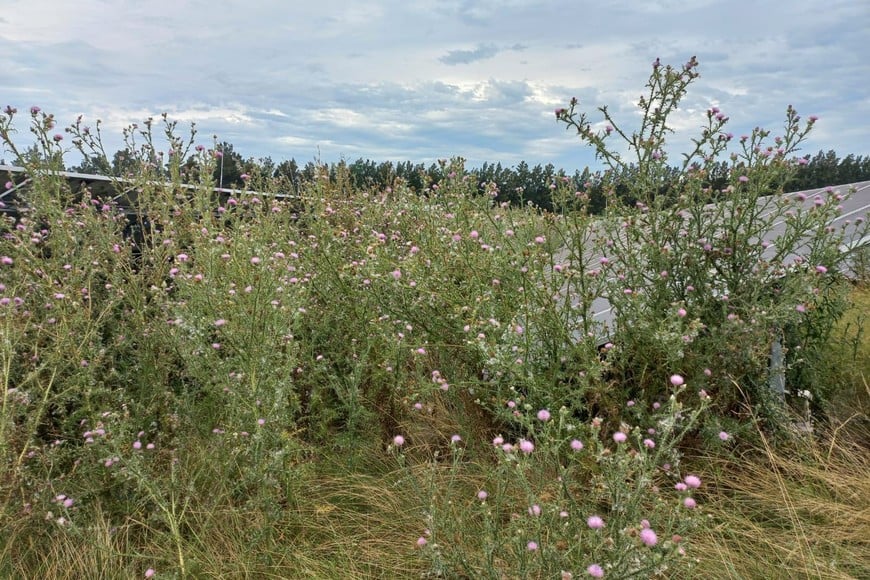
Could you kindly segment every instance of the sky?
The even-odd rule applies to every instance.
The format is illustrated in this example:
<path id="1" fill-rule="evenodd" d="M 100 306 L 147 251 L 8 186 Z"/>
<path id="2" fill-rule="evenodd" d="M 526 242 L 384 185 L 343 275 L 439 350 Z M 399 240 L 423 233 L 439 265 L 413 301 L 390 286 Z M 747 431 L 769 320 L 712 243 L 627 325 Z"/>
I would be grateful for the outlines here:
<path id="1" fill-rule="evenodd" d="M 728 130 L 739 136 L 758 126 L 781 132 L 789 103 L 804 117 L 820 117 L 803 152 L 834 149 L 839 154 L 870 155 L 870 3 L 865 0 L 371 0 L 243 0 L 0 0 L 0 107 L 11 105 L 24 112 L 34 105 L 54 114 L 62 128 L 82 114 L 85 125 L 101 120 L 107 150 L 120 148 L 122 128 L 165 112 L 182 126 L 195 121 L 201 145 L 228 140 L 243 157 L 326 161 L 365 159 L 430 163 L 437 159 L 462 155 L 472 167 L 485 162 L 547 164 L 571 171 L 597 165 L 591 151 L 555 120 L 554 110 L 576 96 L 593 121 L 601 121 L 595 110 L 605 104 L 625 129 L 635 128 L 640 120 L 637 103 L 656 57 L 678 67 L 696 54 L 701 75 L 690 89 L 673 123 L 676 130 L 667 152 L 676 160 L 703 125 L 706 110 L 714 105 L 731 118 Z M 21 140 L 27 142 L 26 113 L 16 120 Z M 67 163 L 76 164 L 81 157 L 71 153 Z"/>

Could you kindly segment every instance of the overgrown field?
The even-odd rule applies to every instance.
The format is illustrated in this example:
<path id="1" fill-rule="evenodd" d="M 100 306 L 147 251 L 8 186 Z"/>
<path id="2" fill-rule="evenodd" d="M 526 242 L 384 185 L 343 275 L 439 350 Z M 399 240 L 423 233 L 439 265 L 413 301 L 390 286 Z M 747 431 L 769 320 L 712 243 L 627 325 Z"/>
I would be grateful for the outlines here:
<path id="1" fill-rule="evenodd" d="M 790 106 L 781 136 L 760 129 L 739 141 L 727 189 L 711 191 L 704 169 L 731 152 L 726 116 L 712 108 L 695 150 L 683 160 L 681 189 L 659 194 L 657 184 L 668 171 L 667 120 L 697 73 L 694 60 L 677 69 L 655 64 L 641 107 L 645 121 L 633 135 L 609 117 L 594 127 L 571 106 L 556 116 L 594 148 L 610 170 L 597 177 L 606 186 L 626 165 L 607 139 L 626 135 L 638 177 L 631 207 L 612 199 L 604 216 L 589 215 L 586 196 L 560 180 L 550 185 L 560 202 L 554 213 L 492 203 L 467 176 L 461 159 L 443 160 L 441 183 L 420 196 L 399 182 L 384 190 L 361 190 L 325 173 L 293 198 L 280 197 L 281 183 L 263 179 L 228 197 L 215 194 L 208 177 L 218 159 L 214 150 L 177 137 L 170 122 L 166 127 L 168 154 L 159 158 L 149 122 L 129 145 L 142 170 L 120 186 L 136 192 L 135 216 L 129 219 L 113 201 L 72 190 L 54 172 L 63 141 L 52 117 L 34 108 L 29 117 L 42 153 L 22 152 L 15 145 L 12 107 L 0 117 L 0 138 L 32 178 L 27 201 L 0 224 L 0 455 L 0 576 L 11 578 L 219 577 L 224 578 L 650 578 L 858 578 L 870 576 L 867 385 L 870 346 L 863 332 L 868 293 L 840 276 L 842 232 L 828 227 L 847 191 L 825 190 L 809 207 L 780 192 L 795 166 L 790 156 L 811 129 Z M 769 348 L 781 337 L 786 350 L 786 397 L 769 390 Z M 67 129 L 78 146 L 99 153 L 100 144 L 80 122 Z M 757 241 L 779 219 L 788 223 L 772 254 Z M 599 297 L 608 297 L 614 321 L 604 327 L 587 307 Z"/>

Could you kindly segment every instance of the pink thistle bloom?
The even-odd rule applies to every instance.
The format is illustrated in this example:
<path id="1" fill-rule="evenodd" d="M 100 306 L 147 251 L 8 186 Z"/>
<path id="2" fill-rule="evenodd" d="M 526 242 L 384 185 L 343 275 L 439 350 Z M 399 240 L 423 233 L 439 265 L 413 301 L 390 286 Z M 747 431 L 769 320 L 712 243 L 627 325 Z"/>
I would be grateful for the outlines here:
<path id="1" fill-rule="evenodd" d="M 542 236 L 536 236 L 534 240 L 536 244 L 542 244 L 545 242 L 545 238 Z"/>
<path id="2" fill-rule="evenodd" d="M 41 111 L 40 107 L 36 106 L 32 106 L 30 109 L 31 115 L 36 115 Z"/>
<path id="3" fill-rule="evenodd" d="M 671 383 L 674 387 L 678 387 L 684 384 L 684 379 L 681 375 L 677 374 L 675 374 L 670 377 L 670 381 Z"/>
<path id="4" fill-rule="evenodd" d="M 685 483 L 681 482 L 677 482 L 674 486 L 676 490 L 681 492 L 685 491 L 689 488 L 688 487 Z"/>
<path id="5" fill-rule="evenodd" d="M 244 173 L 240 175 L 240 179 L 241 179 L 244 181 L 246 181 L 250 179 L 250 175 L 246 174 L 248 173 Z"/>
<path id="6" fill-rule="evenodd" d="M 455 434 L 451 436 L 451 443 L 457 443 L 461 441 L 461 437 L 457 434 Z"/>
<path id="7" fill-rule="evenodd" d="M 650 449 L 654 448 L 655 446 L 655 442 L 651 439 L 648 438 L 643 440 L 643 442 L 644 446 Z"/>
<path id="8" fill-rule="evenodd" d="M 480 490 L 477 494 L 477 498 L 481 501 L 485 501 L 488 497 L 488 493 L 484 490 Z"/>
<path id="9" fill-rule="evenodd" d="M 401 271 L 397 269 L 398 270 L 394 270 L 391 274 L 392 276 L 395 280 L 399 280 L 400 279 L 402 275 Z"/>
<path id="10" fill-rule="evenodd" d="M 496 436 L 493 440 L 492 442 L 494 446 L 501 446 L 504 442 L 504 440 L 502 436 Z"/>
<path id="11" fill-rule="evenodd" d="M 677 312 L 678 316 L 681 317 L 681 318 L 686 316 L 687 315 L 687 311 L 683 308 L 679 308 Z"/>
<path id="12" fill-rule="evenodd" d="M 817 267 L 816 265 L 816 270 L 819 274 L 823 274 L 827 273 L 828 270 L 827 269 L 824 265 L 818 265 Z"/>
<path id="13" fill-rule="evenodd" d="M 604 577 L 604 572 L 601 566 L 597 564 L 591 564 L 587 569 L 587 573 L 592 577 L 596 578 L 600 578 Z"/>
<path id="14" fill-rule="evenodd" d="M 627 435 L 624 433 L 620 431 L 617 432 L 613 434 L 613 439 L 616 443 L 620 444 L 625 442 L 627 439 Z"/>
<path id="15" fill-rule="evenodd" d="M 132 444 L 133 448 L 137 450 L 141 449 L 142 445 L 141 441 L 137 440 Z"/>
<path id="16" fill-rule="evenodd" d="M 685 484 L 689 487 L 694 488 L 698 488 L 701 486 L 701 482 L 700 478 L 694 475 L 689 475 L 684 478 Z"/>
<path id="17" fill-rule="evenodd" d="M 570 442 L 570 446 L 572 450 L 577 451 L 581 451 L 584 447 L 584 445 L 580 440 L 574 439 Z"/>
<path id="18" fill-rule="evenodd" d="M 226 324 L 226 320 L 224 319 L 219 319 L 214 322 L 214 324 L 215 326 L 220 327 Z"/>
<path id="19" fill-rule="evenodd" d="M 587 524 L 589 528 L 594 529 L 602 529 L 604 526 L 604 521 L 600 516 L 594 515 L 587 518 Z"/>
<path id="20" fill-rule="evenodd" d="M 255 256 L 250 259 L 250 262 L 255 265 L 260 263 L 260 258 L 256 256 Z"/>
<path id="21" fill-rule="evenodd" d="M 260 418 L 257 420 L 257 424 L 260 426 L 261 426 L 265 425 L 266 421 L 264 420 L 266 419 Z"/>
<path id="22" fill-rule="evenodd" d="M 540 409 L 537 414 L 537 418 L 541 421 L 548 421 L 551 417 L 550 412 L 546 409 Z"/>
<path id="23" fill-rule="evenodd" d="M 65 499 L 64 499 L 62 504 L 64 508 L 68 509 L 72 507 L 75 501 L 71 498 L 67 498 Z"/>
<path id="24" fill-rule="evenodd" d="M 393 440 L 393 442 L 397 447 L 401 447 L 405 444 L 405 440 L 403 436 L 401 435 L 396 435 Z"/>
<path id="25" fill-rule="evenodd" d="M 683 504 L 686 508 L 690 509 L 694 509 L 697 505 L 695 500 L 691 497 L 687 497 L 683 500 Z"/>
<path id="26" fill-rule="evenodd" d="M 8 190 L 13 188 L 13 184 L 11 181 L 7 181 L 5 184 L 5 188 Z"/>
<path id="27" fill-rule="evenodd" d="M 11 257 L 7 256 L 3 256 L 1 257 L 0 258 L 0 264 L 5 265 L 10 265 L 14 264 L 14 260 Z"/>
<path id="28" fill-rule="evenodd" d="M 529 541 L 527 544 L 527 549 L 530 551 L 534 551 L 538 550 L 538 545 L 537 543 L 533 541 Z"/>
<path id="29" fill-rule="evenodd" d="M 424 547 L 428 542 L 425 537 L 422 537 L 422 536 L 417 539 L 416 544 L 419 547 Z"/>
<path id="30" fill-rule="evenodd" d="M 519 447 L 522 452 L 526 454 L 529 454 L 533 452 L 535 447 L 532 442 L 524 439 L 521 439 L 519 443 Z"/>
<path id="31" fill-rule="evenodd" d="M 747 176 L 743 175 L 738 178 L 738 181 L 742 183 L 745 183 L 749 181 L 749 179 Z"/>
<path id="32" fill-rule="evenodd" d="M 727 432 L 723 431 L 722 431 L 720 432 L 719 432 L 718 436 L 721 441 L 727 441 L 730 437 L 730 436 Z"/>
<path id="33" fill-rule="evenodd" d="M 479 235 L 479 234 L 476 230 L 472 230 L 469 235 L 470 238 L 473 239 L 478 239 Z"/>
<path id="34" fill-rule="evenodd" d="M 146 577 L 144 578 L 151 578 L 155 576 L 156 572 L 153 568 L 148 568 L 145 572 L 144 576 Z"/>
<path id="35" fill-rule="evenodd" d="M 650 528 L 643 528 L 640 533 L 640 537 L 643 543 L 647 546 L 651 547 L 656 545 L 658 540 L 656 533 Z"/>

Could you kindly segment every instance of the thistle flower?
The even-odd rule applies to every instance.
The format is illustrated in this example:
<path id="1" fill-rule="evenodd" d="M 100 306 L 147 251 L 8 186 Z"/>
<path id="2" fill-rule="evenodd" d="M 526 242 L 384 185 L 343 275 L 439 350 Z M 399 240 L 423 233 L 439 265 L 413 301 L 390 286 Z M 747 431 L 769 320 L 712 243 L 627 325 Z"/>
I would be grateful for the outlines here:
<path id="1" fill-rule="evenodd" d="M 700 478 L 694 475 L 689 475 L 684 478 L 685 485 L 691 488 L 698 488 L 701 486 L 701 482 Z"/>
<path id="2" fill-rule="evenodd" d="M 602 529 L 604 526 L 604 522 L 601 517 L 596 515 L 592 515 L 587 518 L 587 524 L 589 528 L 594 529 Z"/>
<path id="3" fill-rule="evenodd" d="M 587 569 L 587 573 L 592 577 L 596 578 L 600 578 L 604 577 L 604 572 L 601 566 L 597 564 L 591 564 Z"/>
<path id="4" fill-rule="evenodd" d="M 656 545 L 658 540 L 656 533 L 650 528 L 643 528 L 640 533 L 640 537 L 643 543 L 647 546 L 651 547 Z"/>

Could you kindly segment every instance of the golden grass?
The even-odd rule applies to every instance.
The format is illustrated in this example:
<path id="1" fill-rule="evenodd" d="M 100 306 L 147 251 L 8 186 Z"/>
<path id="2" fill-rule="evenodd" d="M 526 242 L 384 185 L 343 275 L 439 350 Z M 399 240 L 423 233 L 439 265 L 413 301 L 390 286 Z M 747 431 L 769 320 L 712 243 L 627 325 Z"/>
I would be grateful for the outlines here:
<path id="1" fill-rule="evenodd" d="M 710 518 L 708 528 L 691 543 L 691 555 L 698 560 L 697 568 L 684 576 L 722 579 L 870 578 L 870 460 L 868 410 L 870 406 L 870 339 L 864 331 L 866 312 L 870 312 L 870 288 L 857 288 L 851 295 L 853 305 L 840 323 L 840 338 L 831 345 L 832 368 L 836 369 L 831 378 L 839 387 L 830 401 L 831 423 L 826 426 L 816 425 L 816 433 L 799 436 L 791 445 L 774 448 L 759 430 L 758 446 L 735 456 L 706 456 L 692 460 L 692 467 L 702 473 L 707 483 L 702 505 Z"/>
<path id="2" fill-rule="evenodd" d="M 692 555 L 698 559 L 697 578 L 870 578 L 870 476 L 870 451 L 857 444 L 843 440 L 831 433 L 814 440 L 808 440 L 790 451 L 774 450 L 764 439 L 761 448 L 738 458 L 709 457 L 697 462 L 708 484 L 702 504 L 710 517 L 709 527 L 692 543 Z"/>

